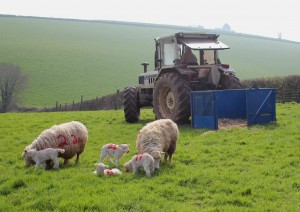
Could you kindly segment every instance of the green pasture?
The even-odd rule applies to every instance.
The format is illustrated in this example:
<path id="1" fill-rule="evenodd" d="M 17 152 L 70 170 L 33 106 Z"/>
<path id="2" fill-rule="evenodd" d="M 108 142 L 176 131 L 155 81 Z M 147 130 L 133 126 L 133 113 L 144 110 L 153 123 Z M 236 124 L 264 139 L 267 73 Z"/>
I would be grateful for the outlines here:
<path id="1" fill-rule="evenodd" d="M 130 143 L 130 153 L 126 154 L 120 161 L 121 166 L 136 154 L 135 141 L 138 132 L 146 123 L 155 120 L 151 109 L 142 109 L 141 114 L 141 122 L 134 124 L 125 123 L 122 110 L 110 111 L 35 113 L 23 113 L 1 114 L 0 119 L 0 211 L 147 211 L 300 211 L 300 136 L 299 132 L 300 124 L 300 104 L 290 103 L 288 104 L 277 104 L 277 122 L 271 124 L 215 131 L 210 131 L 202 129 L 194 129 L 188 125 L 179 125 L 180 135 L 172 164 L 164 161 L 160 168 L 151 178 L 147 178 L 143 172 L 137 174 L 125 173 L 119 176 L 93 176 L 94 165 L 99 159 L 101 146 L 107 143 Z M 78 120 L 85 124 L 89 132 L 89 140 L 78 164 L 74 164 L 75 157 L 68 165 L 62 165 L 64 159 L 60 159 L 60 170 L 45 170 L 41 168 L 35 172 L 33 166 L 26 168 L 21 156 L 24 147 L 31 143 L 44 129 L 56 124 L 74 120 Z M 120 166 L 121 171 L 125 170 Z"/>
<path id="2" fill-rule="evenodd" d="M 61 104 L 79 102 L 82 95 L 84 100 L 92 99 L 121 90 L 126 86 L 138 84 L 138 74 L 143 71 L 141 63 L 146 61 L 150 63 L 149 70 L 153 70 L 154 52 L 154 38 L 163 35 L 180 31 L 194 30 L 202 30 L 197 28 L 113 22 L 87 22 L 83 21 L 0 16 L 0 63 L 12 63 L 18 65 L 29 77 L 28 85 L 20 97 L 25 107 L 54 107 L 57 101 Z M 231 46 L 230 50 L 222 52 L 222 62 L 231 64 L 236 70 L 240 79 L 292 75 L 300 73 L 298 63 L 300 44 L 298 43 L 232 33 L 221 34 L 220 40 Z M 216 32 L 202 29 L 203 32 L 217 33 Z"/>

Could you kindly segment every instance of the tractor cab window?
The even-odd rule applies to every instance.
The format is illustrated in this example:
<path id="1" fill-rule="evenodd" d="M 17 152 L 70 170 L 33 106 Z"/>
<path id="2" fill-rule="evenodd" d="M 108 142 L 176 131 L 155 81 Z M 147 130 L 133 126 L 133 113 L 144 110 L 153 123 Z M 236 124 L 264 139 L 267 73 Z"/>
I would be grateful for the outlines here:
<path id="1" fill-rule="evenodd" d="M 163 61 L 164 65 L 172 65 L 174 60 L 176 56 L 175 50 L 178 48 L 175 48 L 175 43 L 164 43 L 163 46 Z"/>
<path id="2" fill-rule="evenodd" d="M 207 64 L 211 65 L 215 64 L 215 51 L 213 50 L 203 50 L 203 64 Z"/>

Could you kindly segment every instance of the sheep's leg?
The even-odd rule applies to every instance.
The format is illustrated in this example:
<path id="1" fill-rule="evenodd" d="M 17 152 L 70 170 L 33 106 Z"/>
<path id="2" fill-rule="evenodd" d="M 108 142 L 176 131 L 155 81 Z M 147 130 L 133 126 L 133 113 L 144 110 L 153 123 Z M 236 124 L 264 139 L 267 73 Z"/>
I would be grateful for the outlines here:
<path id="1" fill-rule="evenodd" d="M 69 159 L 64 159 L 64 165 L 67 165 L 69 163 Z"/>
<path id="2" fill-rule="evenodd" d="M 137 169 L 134 165 L 132 168 L 134 168 L 132 170 L 133 174 L 136 174 L 137 173 Z"/>
<path id="3" fill-rule="evenodd" d="M 77 153 L 77 155 L 75 163 L 77 164 L 79 160 L 80 153 Z"/>
<path id="4" fill-rule="evenodd" d="M 149 167 L 144 167 L 144 171 L 145 171 L 147 176 L 150 177 L 151 177 L 151 172 Z"/>
<path id="5" fill-rule="evenodd" d="M 100 163 L 103 163 L 103 161 L 106 155 L 104 152 L 101 152 L 100 159 Z"/>
<path id="6" fill-rule="evenodd" d="M 116 160 L 116 168 L 118 168 L 119 160 L 118 158 L 114 159 Z"/>
<path id="7" fill-rule="evenodd" d="M 169 162 L 173 161 L 172 160 L 172 154 L 169 154 Z"/>
<path id="8" fill-rule="evenodd" d="M 166 151 L 164 155 L 164 160 L 166 161 L 168 157 L 168 153 Z"/>
<path id="9" fill-rule="evenodd" d="M 57 158 L 53 158 L 52 160 L 54 164 L 53 167 L 55 169 L 59 169 L 59 162 Z"/>
<path id="10" fill-rule="evenodd" d="M 43 165 L 44 170 L 46 170 L 47 166 L 46 161 L 45 161 L 42 163 Z"/>
<path id="11" fill-rule="evenodd" d="M 40 165 L 40 161 L 37 161 L 36 164 L 35 170 L 37 170 L 38 169 Z"/>

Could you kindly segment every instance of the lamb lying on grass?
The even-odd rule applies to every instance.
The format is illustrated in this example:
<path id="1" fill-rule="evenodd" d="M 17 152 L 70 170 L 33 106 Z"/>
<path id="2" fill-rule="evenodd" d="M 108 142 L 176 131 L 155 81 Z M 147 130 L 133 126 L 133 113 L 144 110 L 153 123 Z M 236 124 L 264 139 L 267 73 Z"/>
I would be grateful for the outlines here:
<path id="1" fill-rule="evenodd" d="M 36 164 L 35 170 L 37 170 L 39 168 L 40 164 L 43 164 L 44 169 L 46 169 L 46 162 L 51 159 L 54 164 L 53 167 L 55 169 L 59 169 L 58 153 L 62 154 L 66 151 L 64 149 L 60 149 L 48 148 L 43 150 L 38 151 L 34 149 L 26 150 L 25 151 L 23 155 L 24 159 L 26 157 L 30 157 Z"/>
<path id="2" fill-rule="evenodd" d="M 151 175 L 154 171 L 154 160 L 152 156 L 150 154 L 146 153 L 144 153 L 137 155 L 133 156 L 131 160 L 123 165 L 127 173 L 132 171 L 134 174 L 142 167 L 144 167 L 144 170 L 147 176 L 150 177 L 151 177 Z"/>
<path id="3" fill-rule="evenodd" d="M 176 148 L 177 141 L 179 136 L 179 131 L 176 123 L 169 119 L 161 119 L 149 123 L 146 125 L 139 131 L 136 142 L 136 146 L 138 150 L 138 153 L 149 153 L 154 159 L 154 165 L 155 169 L 159 169 L 159 166 L 162 158 L 161 154 L 165 152 L 165 161 L 169 156 L 169 160 L 171 163 L 173 153 L 175 152 Z"/>
<path id="4" fill-rule="evenodd" d="M 96 168 L 96 171 L 92 172 L 97 175 L 101 174 L 108 175 L 119 175 L 123 173 L 118 169 L 115 168 L 110 170 L 108 165 L 106 165 L 102 163 L 97 163 L 99 164 L 95 164 Z"/>
<path id="5" fill-rule="evenodd" d="M 119 144 L 121 145 L 111 144 L 112 143 L 104 145 L 102 147 L 100 158 L 100 163 L 103 163 L 104 158 L 107 157 L 108 157 L 109 161 L 113 164 L 116 164 L 116 168 L 117 166 L 118 168 L 119 160 L 124 154 L 129 152 L 129 144 Z M 112 161 L 111 157 L 114 157 L 115 161 L 115 163 Z"/>

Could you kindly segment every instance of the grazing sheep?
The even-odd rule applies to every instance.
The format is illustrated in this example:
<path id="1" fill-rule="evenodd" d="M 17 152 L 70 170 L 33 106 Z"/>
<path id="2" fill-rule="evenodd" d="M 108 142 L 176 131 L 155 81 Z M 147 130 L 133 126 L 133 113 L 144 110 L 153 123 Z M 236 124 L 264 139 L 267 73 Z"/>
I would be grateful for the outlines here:
<path id="1" fill-rule="evenodd" d="M 102 163 L 97 163 L 99 164 L 95 164 L 96 168 L 96 171 L 92 172 L 97 175 L 101 174 L 108 175 L 119 175 L 123 173 L 118 169 L 115 168 L 110 170 L 109 168 L 108 170 L 109 166 Z"/>
<path id="2" fill-rule="evenodd" d="M 48 148 L 60 148 L 65 149 L 65 153 L 61 153 L 57 156 L 64 158 L 64 164 L 67 164 L 69 159 L 73 158 L 77 153 L 76 164 L 79 159 L 79 155 L 84 151 L 85 145 L 88 139 L 88 132 L 86 127 L 81 123 L 77 121 L 71 121 L 73 122 L 64 123 L 59 125 L 55 125 L 50 128 L 43 131 L 30 145 L 25 148 L 25 152 L 27 150 L 34 149 L 38 151 Z M 24 157 L 27 166 L 34 164 L 34 163 L 31 157 Z"/>
<path id="3" fill-rule="evenodd" d="M 61 153 L 61 154 L 65 152 L 65 151 L 66 150 L 62 149 L 47 148 L 39 151 L 38 151 L 34 149 L 26 150 L 25 151 L 23 155 L 23 157 L 30 157 L 36 164 L 35 170 L 39 168 L 40 164 L 43 164 L 44 169 L 46 169 L 46 161 L 50 160 L 54 163 L 53 167 L 54 169 L 58 169 L 59 167 L 58 154 Z"/>
<path id="4" fill-rule="evenodd" d="M 166 161 L 169 156 L 169 161 L 172 162 L 172 156 L 176 149 L 176 144 L 179 137 L 179 131 L 176 123 L 169 119 L 161 119 L 149 123 L 146 125 L 139 131 L 136 142 L 136 146 L 138 150 L 138 153 L 149 153 L 154 159 L 154 165 L 155 169 L 159 169 L 160 162 L 162 158 L 161 154 L 164 153 Z"/>
<path id="5" fill-rule="evenodd" d="M 150 154 L 146 153 L 142 153 L 134 156 L 132 158 L 129 162 L 127 162 L 123 165 L 127 173 L 132 171 L 135 174 L 138 170 L 139 168 L 144 167 L 144 170 L 147 176 L 150 177 L 151 177 L 151 173 L 155 172 L 154 171 L 154 160 L 152 156 Z"/>
<path id="6" fill-rule="evenodd" d="M 106 144 L 102 146 L 102 148 L 100 158 L 100 163 L 103 163 L 104 158 L 107 157 L 108 157 L 109 160 L 113 165 L 114 163 L 111 158 L 112 157 L 114 157 L 116 162 L 115 163 L 118 168 L 119 160 L 124 154 L 129 152 L 129 144 L 121 144 L 119 145 L 113 144 L 109 143 L 111 144 Z"/>

